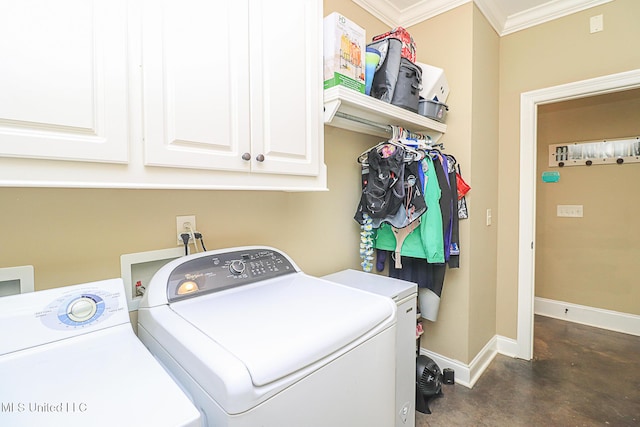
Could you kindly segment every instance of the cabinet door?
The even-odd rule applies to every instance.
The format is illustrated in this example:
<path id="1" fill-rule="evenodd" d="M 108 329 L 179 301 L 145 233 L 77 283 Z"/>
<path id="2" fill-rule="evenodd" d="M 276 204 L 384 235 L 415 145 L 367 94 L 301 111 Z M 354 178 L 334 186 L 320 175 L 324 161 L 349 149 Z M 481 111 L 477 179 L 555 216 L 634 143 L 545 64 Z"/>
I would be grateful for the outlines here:
<path id="1" fill-rule="evenodd" d="M 70 0 L 48 1 L 21 0 L 3 2 L 0 18 L 0 55 L 2 62 L 0 69 L 0 156 L 57 159 L 123 163 L 128 161 L 127 55 L 126 0 Z"/>
<path id="2" fill-rule="evenodd" d="M 220 170 L 250 170 L 250 162 L 242 159 L 243 154 L 249 151 L 249 100 L 247 1 L 173 0 L 148 0 L 144 2 L 142 47 L 145 165 Z"/>
<path id="3" fill-rule="evenodd" d="M 322 3 L 318 0 L 274 0 L 267 2 L 259 0 L 250 0 L 251 114 L 252 160 L 252 172 L 282 173 L 300 175 L 317 175 L 321 168 L 323 144 L 322 93 L 321 69 L 322 59 Z M 259 155 L 265 156 L 263 161 L 255 161 Z"/>

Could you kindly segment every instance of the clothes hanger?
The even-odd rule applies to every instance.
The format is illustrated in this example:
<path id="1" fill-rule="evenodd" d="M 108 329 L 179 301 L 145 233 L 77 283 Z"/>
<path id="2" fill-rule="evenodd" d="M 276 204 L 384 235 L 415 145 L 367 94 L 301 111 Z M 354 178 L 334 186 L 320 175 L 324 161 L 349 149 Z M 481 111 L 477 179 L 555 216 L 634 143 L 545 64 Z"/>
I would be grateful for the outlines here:
<path id="1" fill-rule="evenodd" d="M 359 155 L 356 161 L 364 166 L 368 165 L 368 153 L 374 149 L 379 151 L 384 147 L 390 145 L 404 149 L 405 155 L 404 160 L 405 162 L 422 160 L 426 154 L 422 151 L 402 142 L 402 140 L 413 141 L 405 138 L 400 138 L 399 135 L 403 132 L 402 128 L 398 128 L 392 125 L 393 133 L 393 138 L 386 141 L 383 141 L 368 149 Z"/>
<path id="2" fill-rule="evenodd" d="M 385 147 L 392 146 L 403 149 L 405 154 L 403 160 L 405 162 L 419 161 L 423 159 L 426 155 L 425 151 L 421 149 L 417 149 L 395 141 L 390 140 L 381 142 L 375 146 L 370 148 L 358 156 L 357 161 L 360 165 L 367 166 L 368 164 L 368 155 L 370 151 L 374 149 L 379 151 Z"/>
<path id="3" fill-rule="evenodd" d="M 364 166 L 368 166 L 368 154 L 373 150 L 380 152 L 384 147 L 388 147 L 390 145 L 395 147 L 399 147 L 405 149 L 403 145 L 397 142 L 392 140 L 383 141 L 368 149 L 362 153 L 358 156 L 357 161 Z"/>

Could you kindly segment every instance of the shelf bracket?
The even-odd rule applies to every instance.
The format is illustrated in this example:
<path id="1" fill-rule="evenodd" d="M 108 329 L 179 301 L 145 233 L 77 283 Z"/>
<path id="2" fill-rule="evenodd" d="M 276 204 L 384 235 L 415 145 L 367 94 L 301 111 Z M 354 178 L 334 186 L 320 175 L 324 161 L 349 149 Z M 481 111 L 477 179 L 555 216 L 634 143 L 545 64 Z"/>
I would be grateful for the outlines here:
<path id="1" fill-rule="evenodd" d="M 336 99 L 336 100 L 329 101 L 324 103 L 324 123 L 330 123 L 333 119 L 341 104 L 342 103 L 340 99 Z"/>

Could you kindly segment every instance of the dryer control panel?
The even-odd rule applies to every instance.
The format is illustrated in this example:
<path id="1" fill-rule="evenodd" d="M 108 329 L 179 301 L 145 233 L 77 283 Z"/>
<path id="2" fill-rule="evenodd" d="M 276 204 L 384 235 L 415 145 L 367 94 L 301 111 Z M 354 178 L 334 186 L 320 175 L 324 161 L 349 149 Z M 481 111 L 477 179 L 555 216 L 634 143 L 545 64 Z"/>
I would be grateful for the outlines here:
<path id="1" fill-rule="evenodd" d="M 205 252 L 183 262 L 174 268 L 169 275 L 167 282 L 167 297 L 169 302 L 181 300 L 199 295 L 206 294 L 269 279 L 296 272 L 297 268 L 287 256 L 275 250 L 266 248 L 250 248 L 241 250 L 225 252 Z M 155 276 L 153 281 L 162 278 Z"/>

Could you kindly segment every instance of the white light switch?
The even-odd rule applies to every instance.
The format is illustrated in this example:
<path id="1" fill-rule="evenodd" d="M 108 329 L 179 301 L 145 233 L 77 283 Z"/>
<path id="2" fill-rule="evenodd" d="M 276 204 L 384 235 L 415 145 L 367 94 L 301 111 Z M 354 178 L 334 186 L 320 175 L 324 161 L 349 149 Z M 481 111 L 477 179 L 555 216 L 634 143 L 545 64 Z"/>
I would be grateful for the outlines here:
<path id="1" fill-rule="evenodd" d="M 491 209 L 487 209 L 486 212 L 486 224 L 487 226 L 491 226 L 492 222 L 492 211 Z"/>
<path id="2" fill-rule="evenodd" d="M 583 205 L 557 205 L 557 217 L 583 217 Z"/>

